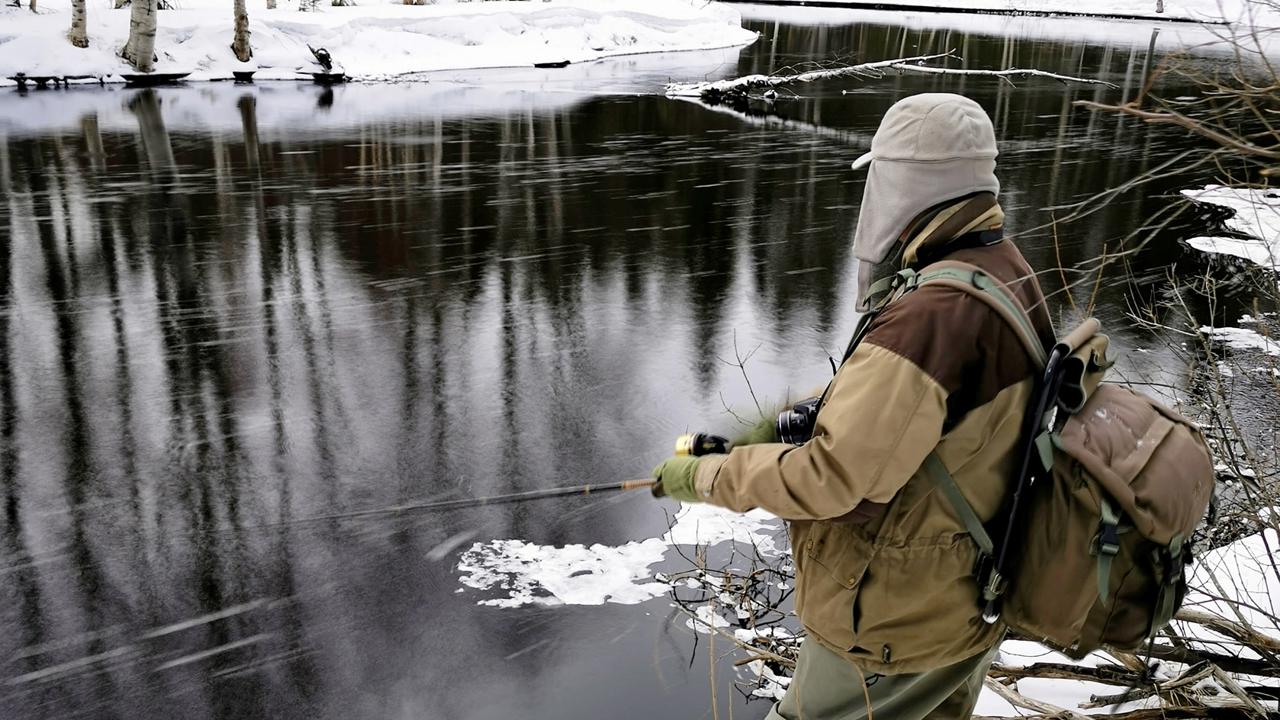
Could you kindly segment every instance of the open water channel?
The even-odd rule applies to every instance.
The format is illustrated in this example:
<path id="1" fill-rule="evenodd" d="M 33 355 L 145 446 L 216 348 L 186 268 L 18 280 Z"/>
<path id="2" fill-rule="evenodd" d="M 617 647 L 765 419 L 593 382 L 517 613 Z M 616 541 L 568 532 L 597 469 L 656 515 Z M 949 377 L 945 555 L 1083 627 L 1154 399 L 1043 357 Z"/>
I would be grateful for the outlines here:
<path id="1" fill-rule="evenodd" d="M 460 497 L 644 476 L 686 428 L 733 429 L 726 407 L 751 407 L 750 392 L 733 360 L 736 342 L 757 395 L 775 400 L 822 381 L 853 325 L 850 241 L 862 190 L 848 163 L 866 147 L 884 109 L 905 94 L 943 89 L 974 96 L 995 118 L 1008 224 L 1049 290 L 1062 286 L 1057 266 L 1074 267 L 1115 246 L 1196 177 L 1154 183 L 1052 233 L 1046 224 L 1070 205 L 1158 166 L 1189 145 L 1183 134 L 1073 108 L 1073 99 L 1127 100 L 1169 44 L 1143 23 L 1106 23 L 1095 41 L 1023 36 L 1003 18 L 965 19 L 971 31 L 888 15 L 756 11 L 761 40 L 747 49 L 614 60 L 565 70 L 455 73 L 423 83 L 334 87 L 212 84 L 144 91 L 115 88 L 0 94 L 0 718 L 711 718 L 713 683 L 720 717 L 761 718 L 768 707 L 731 690 L 740 673 L 724 662 L 710 679 L 706 651 L 662 597 L 639 605 L 490 607 L 457 580 L 457 539 L 520 538 L 551 545 L 623 542 L 660 534 L 673 507 L 641 496 L 578 499 L 372 520 L 295 523 L 302 518 L 439 497 Z M 777 101 L 772 118 L 748 117 L 660 96 L 663 81 L 732 76 L 828 59 L 873 60 L 953 48 L 973 67 L 1027 66 L 1110 81 L 1118 90 L 1050 81 L 914 75 L 813 84 Z M 1101 315 L 1152 371 L 1170 359 L 1153 337 L 1126 328 L 1127 298 L 1158 286 L 1171 262 L 1188 262 L 1173 230 L 1127 265 L 1072 291 L 1080 303 L 1096 291 Z M 1055 294 L 1055 313 L 1069 314 L 1067 294 Z"/>

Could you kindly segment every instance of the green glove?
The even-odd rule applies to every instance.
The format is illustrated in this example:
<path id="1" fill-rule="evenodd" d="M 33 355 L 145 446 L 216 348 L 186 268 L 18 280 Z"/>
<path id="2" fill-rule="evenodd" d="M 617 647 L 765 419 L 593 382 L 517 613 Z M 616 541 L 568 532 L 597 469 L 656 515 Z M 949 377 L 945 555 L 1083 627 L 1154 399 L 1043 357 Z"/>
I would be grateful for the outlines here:
<path id="1" fill-rule="evenodd" d="M 777 422 L 775 418 L 768 418 L 761 421 L 732 440 L 732 447 L 738 447 L 748 445 L 779 442 L 776 428 Z"/>
<path id="2" fill-rule="evenodd" d="M 694 481 L 700 457 L 681 456 L 669 459 L 655 467 L 651 475 L 659 481 L 652 487 L 652 494 L 656 497 L 668 496 L 679 501 L 689 503 L 703 502 L 695 489 Z"/>

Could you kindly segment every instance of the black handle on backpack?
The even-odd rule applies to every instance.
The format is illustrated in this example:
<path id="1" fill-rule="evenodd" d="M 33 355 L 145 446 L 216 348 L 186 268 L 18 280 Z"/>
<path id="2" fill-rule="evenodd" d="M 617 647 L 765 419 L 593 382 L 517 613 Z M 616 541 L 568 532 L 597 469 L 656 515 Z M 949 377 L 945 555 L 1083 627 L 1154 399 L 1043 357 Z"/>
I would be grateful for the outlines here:
<path id="1" fill-rule="evenodd" d="M 1035 464 L 1038 454 L 1035 442 L 1046 422 L 1048 413 L 1054 406 L 1061 380 L 1060 367 L 1062 362 L 1072 351 L 1070 345 L 1060 342 L 1052 349 L 1023 422 L 1021 446 L 1022 451 L 1014 489 L 1007 502 L 1003 532 L 995 538 L 994 557 L 986 561 L 985 576 L 979 575 L 983 602 L 982 616 L 985 622 L 993 624 L 999 619 L 1001 612 L 1001 601 L 1011 573 L 1009 538 L 1014 537 L 1020 520 L 1019 515 L 1025 496 L 1044 469 Z"/>

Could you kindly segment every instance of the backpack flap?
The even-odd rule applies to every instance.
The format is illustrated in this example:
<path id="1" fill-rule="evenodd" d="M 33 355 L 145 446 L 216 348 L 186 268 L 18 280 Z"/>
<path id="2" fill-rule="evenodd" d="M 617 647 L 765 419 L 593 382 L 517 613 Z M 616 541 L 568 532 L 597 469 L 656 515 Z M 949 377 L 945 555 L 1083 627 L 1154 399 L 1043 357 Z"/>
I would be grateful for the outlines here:
<path id="1" fill-rule="evenodd" d="M 1111 384 L 1098 387 L 1079 412 L 1069 418 L 1056 438 L 1056 445 L 1077 462 L 1102 486 L 1118 509 L 1144 538 L 1166 547 L 1177 537 L 1189 538 L 1204 515 L 1213 489 L 1213 473 L 1209 455 L 1200 433 L 1188 420 L 1132 390 Z"/>

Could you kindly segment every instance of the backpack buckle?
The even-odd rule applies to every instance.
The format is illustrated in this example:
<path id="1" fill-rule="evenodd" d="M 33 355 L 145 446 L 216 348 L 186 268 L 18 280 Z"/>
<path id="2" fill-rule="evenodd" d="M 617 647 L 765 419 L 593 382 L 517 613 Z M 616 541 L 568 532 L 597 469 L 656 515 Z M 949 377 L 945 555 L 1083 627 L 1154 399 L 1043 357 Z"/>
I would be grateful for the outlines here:
<path id="1" fill-rule="evenodd" d="M 972 569 L 972 574 L 977 580 L 980 586 L 984 586 L 994 565 L 994 558 L 989 554 L 979 550 Z"/>
<path id="2" fill-rule="evenodd" d="M 996 569 L 993 556 L 980 550 L 974 564 L 973 573 L 979 587 L 978 600 L 978 605 L 981 610 L 984 622 L 992 624 L 998 620 L 999 614 L 1000 600 L 1006 589 L 1006 583 L 1002 574 Z"/>
<path id="3" fill-rule="evenodd" d="M 1100 528 L 1096 548 L 1098 554 L 1114 557 L 1120 552 L 1120 541 L 1117 524 L 1103 523 Z"/>

